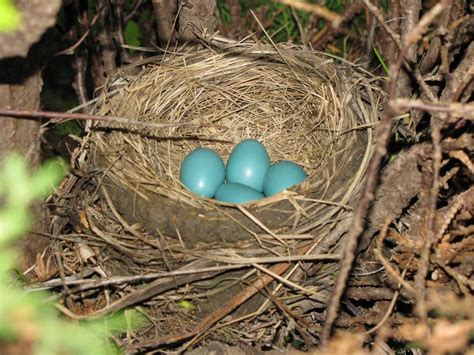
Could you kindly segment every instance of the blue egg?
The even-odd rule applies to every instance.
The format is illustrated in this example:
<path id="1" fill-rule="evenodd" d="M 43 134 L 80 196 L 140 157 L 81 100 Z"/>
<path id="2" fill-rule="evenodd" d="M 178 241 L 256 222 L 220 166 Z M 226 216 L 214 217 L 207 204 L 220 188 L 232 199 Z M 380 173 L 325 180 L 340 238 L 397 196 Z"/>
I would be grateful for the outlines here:
<path id="1" fill-rule="evenodd" d="M 307 175 L 303 169 L 297 164 L 290 161 L 280 161 L 280 162 L 273 164 L 268 170 L 265 176 L 264 181 L 264 191 L 265 196 L 270 196 L 275 194 L 300 183 L 306 179 Z"/>
<path id="2" fill-rule="evenodd" d="M 267 171 L 271 164 L 269 155 L 262 143 L 253 139 L 247 139 L 239 143 L 232 151 L 227 162 L 226 173 L 227 182 L 239 183 L 249 186 L 260 192 L 263 192 L 263 180 Z"/>
<path id="3" fill-rule="evenodd" d="M 194 150 L 186 156 L 182 163 L 180 171 L 180 180 L 186 188 L 200 196 L 211 198 L 214 196 L 217 189 L 225 180 L 225 167 L 223 162 L 217 153 L 210 149 L 206 148 L 199 148 Z"/>
<path id="4" fill-rule="evenodd" d="M 263 194 L 250 187 L 249 186 L 237 183 L 226 183 L 219 186 L 217 190 L 215 195 L 215 199 L 220 201 L 238 204 L 241 204 L 260 199 L 265 197 Z"/>

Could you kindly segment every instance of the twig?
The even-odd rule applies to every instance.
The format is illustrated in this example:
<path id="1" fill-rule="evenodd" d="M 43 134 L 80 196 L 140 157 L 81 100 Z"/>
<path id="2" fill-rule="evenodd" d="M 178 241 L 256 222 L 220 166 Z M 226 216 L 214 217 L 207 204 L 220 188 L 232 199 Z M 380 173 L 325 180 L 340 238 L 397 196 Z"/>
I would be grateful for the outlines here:
<path id="1" fill-rule="evenodd" d="M 102 16 L 105 9 L 105 7 L 103 7 L 99 9 L 94 17 L 91 22 L 90 25 L 80 38 L 71 46 L 55 54 L 56 56 L 65 55 L 70 55 L 74 54 L 76 49 L 81 45 L 88 36 L 96 23 L 100 16 Z"/>
<path id="2" fill-rule="evenodd" d="M 252 264 L 237 264 L 235 265 L 227 265 L 196 268 L 197 269 L 192 268 L 180 269 L 172 271 L 129 276 L 120 276 L 106 277 L 98 279 L 77 279 L 73 278 L 55 279 L 44 282 L 37 286 L 32 286 L 28 291 L 38 291 L 63 286 L 79 286 L 74 289 L 74 292 L 83 291 L 89 289 L 129 283 L 133 283 L 141 281 L 153 280 L 184 275 L 188 275 L 206 273 L 241 269 L 249 266 Z"/>
<path id="3" fill-rule="evenodd" d="M 133 126 L 152 128 L 160 129 L 172 127 L 188 126 L 193 127 L 203 127 L 207 126 L 196 122 L 159 123 L 154 123 L 135 120 L 121 117 L 109 116 L 103 116 L 90 114 L 70 113 L 43 111 L 31 111 L 9 110 L 0 110 L 0 117 L 6 117 L 31 118 L 35 119 L 46 118 L 50 118 L 54 122 L 63 122 L 69 120 L 89 120 L 103 122 L 115 122 Z"/>
<path id="4" fill-rule="evenodd" d="M 257 218 L 250 212 L 246 209 L 243 207 L 237 204 L 237 208 L 246 216 L 253 222 L 273 237 L 284 246 L 288 246 L 288 245 L 285 241 L 280 238 L 267 227 Z"/>
<path id="5" fill-rule="evenodd" d="M 99 18 L 99 25 L 94 33 L 96 41 L 100 44 L 101 58 L 103 65 L 105 71 L 106 77 L 110 77 L 116 72 L 117 66 L 116 62 L 117 54 L 117 47 L 114 42 L 112 37 L 111 30 L 111 18 L 110 7 L 111 5 L 108 0 L 97 0 L 95 1 L 97 12 L 103 7 L 106 11 L 105 16 Z"/>
<path id="6" fill-rule="evenodd" d="M 400 52 L 402 48 L 400 41 L 400 36 L 395 33 L 388 25 L 380 11 L 378 7 L 374 6 L 369 0 L 362 0 L 364 4 L 367 8 L 378 21 L 380 24 L 391 38 L 397 47 Z"/>
<path id="7" fill-rule="evenodd" d="M 123 11 L 124 4 L 124 0 L 115 0 L 111 1 L 112 7 L 113 5 L 114 23 L 113 38 L 117 44 L 120 55 L 121 63 L 130 63 L 131 59 L 129 54 L 123 46 L 125 43 L 124 25 L 125 26 Z"/>
<path id="8" fill-rule="evenodd" d="M 453 102 L 432 102 L 426 103 L 420 100 L 402 98 L 398 98 L 391 101 L 390 105 L 395 109 L 400 110 L 416 109 L 425 111 L 429 112 L 444 113 L 449 113 L 453 116 L 451 118 L 462 117 L 469 120 L 474 120 L 474 103 L 464 104 Z"/>
<path id="9" fill-rule="evenodd" d="M 311 297 L 320 302 L 325 302 L 324 298 L 322 298 L 320 294 L 317 293 L 299 285 L 289 280 L 284 278 L 265 267 L 261 265 L 255 263 L 251 265 L 266 274 L 270 275 L 270 276 L 291 288 L 299 290 L 304 294 L 311 296 Z"/>
<path id="10" fill-rule="evenodd" d="M 377 242 L 376 248 L 373 250 L 375 255 L 380 261 L 384 267 L 387 273 L 391 275 L 395 279 L 398 281 L 399 285 L 403 286 L 412 296 L 416 297 L 417 293 L 415 289 L 406 281 L 399 274 L 389 263 L 385 258 L 381 252 L 383 243 L 387 233 L 390 222 L 386 221 L 380 233 L 380 236 Z"/>
<path id="11" fill-rule="evenodd" d="M 277 0 L 281 3 L 295 8 L 313 13 L 331 22 L 333 27 L 338 28 L 342 21 L 342 17 L 338 14 L 327 9 L 327 8 L 314 4 L 299 0 Z"/>
<path id="12" fill-rule="evenodd" d="M 395 99 L 397 85 L 402 65 L 404 61 L 406 51 L 414 44 L 409 41 L 419 37 L 415 34 L 409 34 L 406 38 L 408 39 L 404 46 L 400 52 L 396 62 L 391 69 L 391 80 L 389 84 L 389 96 L 390 100 L 386 106 L 382 120 L 376 129 L 376 133 L 377 141 L 371 163 L 369 166 L 365 186 L 360 199 L 355 209 L 352 226 L 347 236 L 340 265 L 340 270 L 327 309 L 327 314 L 321 336 L 322 346 L 326 345 L 330 337 L 332 328 L 338 314 L 339 306 L 357 249 L 359 238 L 364 228 L 364 221 L 374 196 L 374 192 L 377 185 L 379 169 L 387 150 L 386 148 L 389 138 L 393 119 L 396 115 L 390 101 Z M 428 18 L 432 21 L 434 18 L 433 14 L 439 14 L 443 9 L 447 7 L 447 0 L 443 0 L 435 6 L 422 18 Z M 421 33 L 427 25 L 426 21 L 422 19 L 423 26 L 418 25 L 413 28 L 414 32 Z"/>
<path id="13" fill-rule="evenodd" d="M 471 42 L 467 49 L 465 51 L 465 56 L 456 68 L 453 73 L 450 74 L 447 81 L 446 86 L 441 96 L 441 100 L 445 100 L 458 101 L 462 93 L 466 88 L 472 80 L 474 75 L 474 42 Z"/>
<path id="14" fill-rule="evenodd" d="M 72 85 L 75 91 L 78 98 L 79 103 L 82 105 L 89 101 L 86 86 L 86 74 L 87 62 L 85 58 L 78 53 L 74 53 L 74 58 L 73 67 L 75 70 L 74 81 Z M 81 111 L 85 112 L 90 109 L 84 107 Z"/>
<path id="15" fill-rule="evenodd" d="M 316 38 L 314 38 L 311 42 L 312 47 L 317 46 L 317 48 L 322 48 L 337 34 L 342 32 L 351 38 L 354 34 L 350 32 L 346 32 L 346 30 L 342 24 L 347 22 L 351 20 L 360 10 L 362 6 L 362 2 L 356 1 L 346 8 L 341 16 L 341 21 L 337 27 L 331 26 L 325 26 L 324 29 L 319 32 Z"/>
<path id="16" fill-rule="evenodd" d="M 399 283 L 397 287 L 397 289 L 394 293 L 392 299 L 386 312 L 378 324 L 373 327 L 365 332 L 365 334 L 370 334 L 376 331 L 377 330 L 386 322 L 394 308 L 400 292 L 399 293 L 400 286 L 401 288 L 401 283 Z M 402 280 L 403 280 L 413 257 L 413 255 L 408 263 L 407 268 L 405 268 L 401 275 Z"/>
<path id="17" fill-rule="evenodd" d="M 193 330 L 187 333 L 183 334 L 167 336 L 135 344 L 127 348 L 130 350 L 137 350 L 149 347 L 154 347 L 171 344 L 186 340 L 196 336 L 206 331 L 216 323 L 234 310 L 258 292 L 274 281 L 274 278 L 266 274 L 254 282 L 249 286 L 234 296 L 225 304 L 202 320 Z M 292 264 L 290 263 L 283 263 L 275 265 L 268 270 L 277 275 L 281 275 L 287 271 Z M 300 249 L 298 253 L 303 255 L 308 251 L 311 246 L 306 246 Z"/>
<path id="18" fill-rule="evenodd" d="M 204 255 L 196 254 L 196 256 L 219 262 L 224 262 L 230 264 L 243 264 L 248 265 L 256 263 L 258 264 L 277 263 L 286 262 L 303 261 L 334 260 L 339 260 L 341 256 L 338 254 L 319 254 L 297 255 L 282 256 L 280 257 L 276 256 L 264 257 L 249 257 L 239 256 L 234 258 L 230 257 L 215 256 L 209 255 Z"/>
<path id="19" fill-rule="evenodd" d="M 456 216 L 463 208 L 468 206 L 468 201 L 474 201 L 474 186 L 471 186 L 469 189 L 455 196 L 449 201 L 448 205 L 439 210 L 438 211 L 438 216 L 436 226 L 437 228 L 436 233 L 435 240 L 438 241 L 444 236 L 449 226 L 452 222 Z M 466 242 L 468 239 L 465 239 Z"/>
<path id="20" fill-rule="evenodd" d="M 442 0 L 436 4 L 436 5 L 427 12 L 424 15 L 407 35 L 405 39 L 406 43 L 411 45 L 415 44 L 422 39 L 422 36 L 426 31 L 428 27 L 434 20 L 437 16 L 441 14 L 444 9 L 448 8 L 451 2 L 450 0 Z"/>
<path id="21" fill-rule="evenodd" d="M 449 156 L 458 160 L 462 162 L 468 169 L 473 175 L 474 173 L 474 164 L 469 157 L 464 151 L 460 150 L 457 150 L 449 152 Z"/>
<path id="22" fill-rule="evenodd" d="M 374 191 L 377 184 L 379 168 L 386 153 L 386 146 L 388 142 L 393 118 L 396 114 L 387 106 L 382 120 L 376 128 L 376 132 L 377 142 L 371 163 L 368 168 L 367 178 L 362 195 L 355 209 L 352 226 L 347 236 L 340 265 L 340 270 L 327 309 L 327 314 L 321 336 L 322 344 L 326 345 L 331 333 L 332 327 L 337 317 L 340 302 L 353 261 L 354 261 L 359 239 L 364 227 L 364 220 L 370 205 L 374 197 Z"/>
<path id="23" fill-rule="evenodd" d="M 220 269 L 199 273 L 184 274 L 173 277 L 168 277 L 156 280 L 149 284 L 136 290 L 116 301 L 109 304 L 103 308 L 90 314 L 82 316 L 77 316 L 81 319 L 86 319 L 100 317 L 107 314 L 113 313 L 149 299 L 177 287 L 198 281 L 208 279 L 216 276 L 226 271 L 225 267 Z M 207 261 L 203 261 L 199 260 L 195 262 L 187 265 L 180 270 L 184 270 L 194 268 L 198 269 L 207 267 L 211 264 Z"/>
<path id="24" fill-rule="evenodd" d="M 427 318 L 427 309 L 425 300 L 426 286 L 426 279 L 428 272 L 430 261 L 431 248 L 435 241 L 435 220 L 437 209 L 437 203 L 440 186 L 440 173 L 442 156 L 441 145 L 441 122 L 433 117 L 431 121 L 432 130 L 433 158 L 433 179 L 429 197 L 428 214 L 426 225 L 426 231 L 423 248 L 418 263 L 418 270 L 415 279 L 415 286 L 417 291 L 417 301 L 415 310 L 419 318 L 426 324 Z M 427 13 L 423 17 L 415 27 L 411 33 L 407 35 L 407 41 L 415 43 L 420 39 L 422 34 L 434 19 L 444 8 L 443 3 L 438 3 Z"/>
<path id="25" fill-rule="evenodd" d="M 284 313 L 290 318 L 295 320 L 295 323 L 298 331 L 303 338 L 307 347 L 309 347 L 313 342 L 308 330 L 315 327 L 305 321 L 302 317 L 297 314 L 289 307 L 285 303 L 280 301 L 268 288 L 269 287 L 265 287 L 265 295 L 272 300 L 273 303 Z"/>
<path id="26" fill-rule="evenodd" d="M 294 7 L 292 7 L 291 10 L 292 15 L 297 25 L 299 33 L 300 33 L 301 41 L 305 46 L 306 44 L 307 46 L 308 42 L 306 38 L 306 32 L 304 29 L 300 19 Z"/>
<path id="27" fill-rule="evenodd" d="M 144 0 L 137 0 L 133 8 L 128 15 L 124 18 L 124 22 L 125 24 L 134 16 L 141 5 L 143 1 Z"/>

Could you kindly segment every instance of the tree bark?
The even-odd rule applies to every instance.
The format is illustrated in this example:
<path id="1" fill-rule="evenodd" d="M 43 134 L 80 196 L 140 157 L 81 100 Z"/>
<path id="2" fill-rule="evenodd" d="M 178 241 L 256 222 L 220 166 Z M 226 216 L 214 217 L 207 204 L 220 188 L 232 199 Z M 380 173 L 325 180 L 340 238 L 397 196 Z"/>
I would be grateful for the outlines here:
<path id="1" fill-rule="evenodd" d="M 15 2 L 22 14 L 22 20 L 17 30 L 10 33 L 0 33 L 0 107 L 7 109 L 40 110 L 40 95 L 43 82 L 41 74 L 42 51 L 40 43 L 29 49 L 31 45 L 38 41 L 45 31 L 55 23 L 56 15 L 61 5 L 61 0 L 42 0 L 34 1 L 20 0 Z M 22 155 L 27 159 L 29 166 L 33 169 L 39 166 L 41 162 L 40 139 L 40 122 L 36 120 L 30 120 L 0 117 L 0 166 L 9 153 L 16 152 Z M 44 251 L 50 246 L 50 239 L 30 232 L 19 242 L 20 256 L 19 265 L 21 271 L 26 271 L 44 256 Z M 36 203 L 32 208 L 33 220 L 32 231 L 48 232 L 48 221 L 45 208 L 43 203 Z M 38 273 L 31 272 L 26 275 L 31 278 L 44 276 L 44 268 L 33 268 L 33 271 L 42 270 Z M 52 46 L 42 45 L 52 51 Z"/>
<path id="2" fill-rule="evenodd" d="M 173 44 L 175 40 L 175 33 L 174 24 L 178 6 L 177 4 L 178 0 L 152 0 L 157 28 L 160 45 L 163 48 L 167 48 L 168 44 Z"/>
<path id="3" fill-rule="evenodd" d="M 35 62 L 35 58 L 28 57 L 24 59 L 9 59 L 0 61 L 0 107 L 7 109 L 40 110 L 40 95 L 43 81 L 40 68 L 30 64 Z M 33 169 L 39 166 L 41 161 L 40 146 L 40 122 L 35 120 L 8 118 L 0 118 L 0 160 L 0 164 L 9 153 L 16 152 L 22 155 L 27 159 L 29 166 Z M 49 239 L 29 232 L 20 242 L 20 269 L 24 271 L 34 265 L 38 254 L 42 254 L 49 245 Z M 33 230 L 47 232 L 47 220 L 44 206 L 39 203 L 32 207 L 32 212 L 34 217 Z"/>
<path id="4" fill-rule="evenodd" d="M 184 0 L 180 9 L 179 18 L 179 34 L 178 39 L 183 42 L 196 40 L 194 33 L 195 31 L 199 32 L 206 31 L 212 33 L 216 31 L 217 23 L 217 19 L 216 15 L 217 9 L 217 0 Z"/>

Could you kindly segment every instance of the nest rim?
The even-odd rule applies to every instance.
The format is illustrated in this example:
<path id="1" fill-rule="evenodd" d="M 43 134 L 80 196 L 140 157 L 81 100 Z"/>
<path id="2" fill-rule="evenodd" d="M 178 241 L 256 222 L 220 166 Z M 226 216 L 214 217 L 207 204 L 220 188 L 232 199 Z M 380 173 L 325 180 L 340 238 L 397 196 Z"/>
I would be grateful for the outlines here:
<path id="1" fill-rule="evenodd" d="M 148 167 L 138 174 L 134 171 L 138 160 L 146 161 L 142 154 L 129 159 L 128 166 L 114 168 L 118 155 L 108 157 L 105 163 L 97 159 L 100 149 L 117 146 L 112 140 L 104 139 L 105 131 L 110 129 L 111 134 L 123 135 L 123 124 L 108 124 L 92 131 L 87 139 L 89 154 L 96 165 L 101 166 L 113 182 L 129 192 L 146 200 L 152 195 L 161 198 L 160 203 L 171 204 L 178 209 L 191 209 L 197 214 L 225 215 L 229 213 L 247 211 L 278 211 L 283 204 L 292 206 L 293 212 L 286 220 L 283 227 L 303 234 L 319 226 L 323 226 L 340 213 L 351 210 L 355 197 L 360 190 L 374 144 L 373 129 L 381 115 L 381 105 L 385 95 L 378 85 L 379 79 L 357 65 L 328 54 L 312 51 L 304 47 L 284 44 L 262 47 L 250 42 L 245 46 L 230 46 L 227 41 L 224 49 L 214 45 L 202 48 L 188 47 L 172 56 L 165 54 L 130 66 L 109 81 L 102 93 L 94 102 L 93 110 L 96 114 L 131 118 L 148 122 L 151 111 L 156 119 L 151 117 L 151 122 L 165 122 L 177 126 L 162 130 L 145 129 L 127 133 L 126 143 L 137 151 L 152 151 L 155 146 L 135 142 L 136 140 L 155 139 L 174 144 L 181 141 L 197 140 L 192 147 L 185 144 L 172 169 L 169 162 L 158 168 L 147 160 Z M 183 120 L 184 115 L 178 107 L 190 107 L 195 101 L 196 92 L 187 93 L 190 104 L 184 106 L 180 100 L 168 106 L 161 104 L 159 98 L 183 97 L 183 82 L 205 80 L 205 74 L 220 79 L 219 75 L 231 76 L 239 69 L 259 70 L 261 65 L 276 65 L 286 70 L 285 74 L 300 85 L 297 90 L 312 89 L 310 84 L 317 83 L 323 92 L 310 93 L 327 104 L 332 97 L 336 103 L 329 108 L 334 115 L 328 118 L 333 126 L 320 128 L 321 122 L 307 121 L 328 135 L 325 148 L 313 162 L 311 170 L 301 159 L 282 154 L 275 154 L 273 147 L 267 145 L 265 140 L 250 132 L 236 140 L 233 136 L 216 135 L 215 130 L 220 128 L 209 125 L 221 123 L 222 117 L 216 118 L 214 111 L 207 114 L 211 121 L 199 121 L 193 117 Z M 275 195 L 243 204 L 235 204 L 201 197 L 187 190 L 179 180 L 179 167 L 182 160 L 193 148 L 204 147 L 214 149 L 225 162 L 234 145 L 246 138 L 256 138 L 265 145 L 273 163 L 282 160 L 291 160 L 301 165 L 309 175 L 305 181 Z M 158 83 L 158 89 L 145 102 L 138 111 L 134 111 L 132 103 L 138 102 L 148 94 L 140 89 Z M 204 144 L 200 134 L 203 129 L 214 129 L 212 136 L 203 136 L 214 143 L 230 146 L 224 154 L 221 147 Z M 167 69 L 181 73 L 180 84 L 174 92 L 165 86 L 171 82 L 164 79 L 180 77 L 170 74 Z M 351 163 L 352 156 L 341 159 L 345 150 L 354 150 L 360 149 L 357 166 Z M 314 121 L 323 116 L 325 107 L 312 112 Z M 167 156 L 169 161 L 173 160 L 169 148 L 162 151 L 162 156 Z M 188 129 L 183 123 L 195 124 L 197 120 L 197 128 Z M 353 171 L 352 176 L 344 176 L 347 166 Z M 119 93 L 129 95 L 125 105 Z M 342 186 L 333 189 L 329 185 L 335 181 Z M 207 81 L 198 88 L 210 86 L 216 83 Z M 260 223 L 258 214 L 255 223 L 261 227 L 267 223 Z M 165 116 L 174 110 L 181 114 Z M 222 91 L 222 83 L 218 82 L 218 92 Z M 197 72 L 187 76 L 197 65 Z M 308 76 L 307 81 L 302 80 L 302 73 Z M 314 70 L 314 63 L 321 65 Z M 269 102 L 263 101 L 263 108 Z M 327 206 L 331 211 L 323 211 Z M 301 215 L 305 221 L 301 224 Z"/>

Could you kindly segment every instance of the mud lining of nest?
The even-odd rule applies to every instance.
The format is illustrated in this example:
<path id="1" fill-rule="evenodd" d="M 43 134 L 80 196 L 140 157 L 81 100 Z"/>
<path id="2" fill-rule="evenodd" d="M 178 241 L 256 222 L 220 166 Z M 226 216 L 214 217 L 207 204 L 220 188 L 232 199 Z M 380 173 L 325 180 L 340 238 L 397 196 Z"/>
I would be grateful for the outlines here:
<path id="1" fill-rule="evenodd" d="M 93 103 L 92 111 L 97 114 L 121 117 L 153 123 L 171 123 L 166 128 L 136 127 L 109 123 L 94 127 L 72 158 L 75 171 L 64 183 L 54 202 L 67 218 L 56 216 L 52 227 L 58 246 L 64 274 L 79 273 L 92 281 L 77 285 L 71 281 L 70 288 L 85 292 L 81 298 L 71 297 L 68 306 L 72 313 L 97 315 L 109 313 L 138 304 L 145 305 L 156 329 L 136 337 L 181 333 L 214 312 L 239 290 L 246 287 L 257 278 L 257 270 L 265 274 L 272 265 L 292 260 L 290 271 L 293 281 L 284 281 L 291 275 L 281 271 L 280 284 L 270 286 L 272 291 L 279 290 L 278 297 L 291 292 L 297 301 L 309 295 L 324 305 L 332 279 L 330 275 L 337 270 L 338 246 L 349 227 L 353 206 L 357 199 L 373 149 L 373 129 L 379 118 L 384 97 L 375 77 L 355 65 L 328 55 L 289 45 L 233 44 L 215 42 L 200 48 L 184 48 L 176 52 L 148 59 L 125 68 L 112 79 Z M 199 198 L 184 189 L 179 183 L 178 174 L 181 161 L 187 153 L 199 146 L 215 149 L 225 161 L 235 144 L 246 138 L 254 138 L 263 142 L 273 161 L 292 160 L 302 165 L 310 176 L 305 182 L 289 191 L 247 205 L 237 206 Z M 246 302 L 233 316 L 241 316 L 259 310 L 260 322 L 268 322 L 269 333 L 261 337 L 271 339 L 273 313 L 263 306 L 265 298 L 253 296 L 253 303 Z M 191 314 L 177 305 L 177 300 L 191 300 L 197 307 Z M 318 279 L 304 279 L 299 265 L 318 271 Z M 254 316 L 252 321 L 229 325 L 243 331 L 259 320 Z M 229 331 L 226 339 L 240 340 L 239 331 Z"/>

